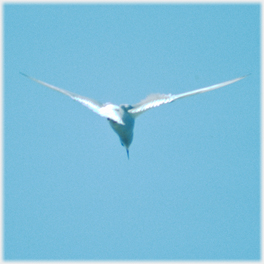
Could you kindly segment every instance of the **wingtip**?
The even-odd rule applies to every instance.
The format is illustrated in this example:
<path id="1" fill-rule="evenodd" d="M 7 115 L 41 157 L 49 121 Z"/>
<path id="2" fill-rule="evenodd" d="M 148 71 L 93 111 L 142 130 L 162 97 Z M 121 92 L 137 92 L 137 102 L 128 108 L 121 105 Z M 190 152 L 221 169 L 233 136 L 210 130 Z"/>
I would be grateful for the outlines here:
<path id="1" fill-rule="evenodd" d="M 247 74 L 237 79 L 241 79 L 240 80 L 245 78 L 251 75 L 251 73 Z"/>
<path id="2" fill-rule="evenodd" d="M 247 77 L 251 75 L 251 73 L 249 73 L 244 76 L 243 77 L 243 78 Z"/>
<path id="3" fill-rule="evenodd" d="M 28 77 L 28 75 L 24 74 L 26 73 L 20 72 L 19 71 L 20 74 L 26 77 Z"/>
<path id="4" fill-rule="evenodd" d="M 26 74 L 22 72 L 18 72 L 25 77 L 26 77 L 33 80 L 33 78 Z"/>

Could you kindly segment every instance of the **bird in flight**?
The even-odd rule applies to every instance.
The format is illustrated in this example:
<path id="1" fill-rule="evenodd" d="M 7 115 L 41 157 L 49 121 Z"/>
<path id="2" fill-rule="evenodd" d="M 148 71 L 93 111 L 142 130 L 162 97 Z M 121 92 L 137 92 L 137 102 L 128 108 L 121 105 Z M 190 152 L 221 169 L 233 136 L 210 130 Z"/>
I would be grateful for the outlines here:
<path id="1" fill-rule="evenodd" d="M 133 138 L 133 133 L 135 118 L 144 112 L 152 108 L 160 106 L 160 105 L 173 102 L 178 99 L 197 94 L 206 92 L 220 88 L 236 82 L 246 77 L 248 75 L 231 80 L 210 86 L 179 94 L 175 95 L 171 94 L 152 94 L 146 97 L 145 99 L 138 103 L 133 105 L 123 104 L 119 106 L 114 104 L 108 103 L 103 104 L 93 99 L 76 94 L 49 84 L 29 76 L 25 74 L 20 72 L 24 76 L 38 83 L 68 96 L 74 100 L 82 104 L 94 112 L 107 119 L 113 129 L 119 137 L 122 145 L 126 148 L 127 156 L 129 159 L 129 148 L 132 142 Z"/>

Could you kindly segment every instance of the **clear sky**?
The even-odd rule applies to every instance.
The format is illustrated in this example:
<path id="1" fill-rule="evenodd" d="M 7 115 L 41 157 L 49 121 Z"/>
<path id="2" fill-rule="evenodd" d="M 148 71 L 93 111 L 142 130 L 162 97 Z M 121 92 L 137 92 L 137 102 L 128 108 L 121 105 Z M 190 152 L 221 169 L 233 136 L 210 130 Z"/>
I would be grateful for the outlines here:
<path id="1" fill-rule="evenodd" d="M 209 4 L 131 5 L 32 5 L 5 4 L 4 12 L 4 259 L 9 260 L 258 260 L 260 256 L 260 5 Z M 130 159 L 106 120 L 73 100 L 36 83 L 20 75 L 20 71 L 66 90 L 104 102 L 135 104 L 151 93 L 180 93 L 222 82 L 251 73 L 249 77 L 229 86 L 207 93 L 185 98 L 148 111 L 136 120 L 133 143 L 130 148 Z"/>

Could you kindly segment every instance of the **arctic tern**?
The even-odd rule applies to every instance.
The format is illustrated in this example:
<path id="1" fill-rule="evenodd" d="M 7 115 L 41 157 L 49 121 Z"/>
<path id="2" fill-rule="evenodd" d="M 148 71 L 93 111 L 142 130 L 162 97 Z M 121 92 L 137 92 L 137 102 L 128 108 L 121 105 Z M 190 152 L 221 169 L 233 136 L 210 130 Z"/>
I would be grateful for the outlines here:
<path id="1" fill-rule="evenodd" d="M 133 133 L 135 118 L 144 112 L 152 108 L 157 107 L 163 104 L 171 103 L 178 99 L 189 96 L 214 90 L 228 85 L 236 82 L 246 77 L 248 75 L 234 79 L 207 87 L 194 90 L 175 95 L 173 94 L 152 94 L 146 97 L 145 99 L 138 103 L 133 105 L 123 104 L 119 106 L 111 103 L 107 103 L 103 104 L 93 99 L 76 94 L 49 84 L 29 76 L 23 73 L 21 74 L 30 79 L 40 84 L 59 92 L 68 96 L 74 100 L 77 101 L 99 115 L 106 118 L 109 122 L 114 131 L 118 134 L 122 145 L 126 148 L 127 156 L 129 159 L 129 148 L 132 142 L 133 138 Z"/>

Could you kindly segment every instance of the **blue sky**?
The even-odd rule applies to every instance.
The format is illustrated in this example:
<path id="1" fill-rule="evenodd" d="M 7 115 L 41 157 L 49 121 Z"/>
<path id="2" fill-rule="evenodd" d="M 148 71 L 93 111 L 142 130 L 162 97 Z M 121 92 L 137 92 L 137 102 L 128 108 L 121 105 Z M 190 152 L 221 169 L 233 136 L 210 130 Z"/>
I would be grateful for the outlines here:
<path id="1" fill-rule="evenodd" d="M 138 5 L 50 5 L 46 4 L 32 5 L 5 4 L 4 12 L 4 259 L 9 260 L 258 260 L 260 256 L 260 5 L 219 4 L 215 5 L 202 4 Z M 251 73 L 249 77 L 221 89 L 187 98 L 148 111 L 136 120 L 133 143 L 130 148 L 130 160 L 127 159 L 125 150 L 105 119 L 67 97 L 38 84 L 20 75 L 20 71 L 61 88 L 104 102 L 135 104 L 151 93 L 180 93 L 222 82 Z"/>

